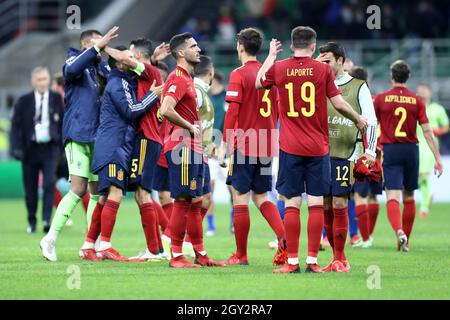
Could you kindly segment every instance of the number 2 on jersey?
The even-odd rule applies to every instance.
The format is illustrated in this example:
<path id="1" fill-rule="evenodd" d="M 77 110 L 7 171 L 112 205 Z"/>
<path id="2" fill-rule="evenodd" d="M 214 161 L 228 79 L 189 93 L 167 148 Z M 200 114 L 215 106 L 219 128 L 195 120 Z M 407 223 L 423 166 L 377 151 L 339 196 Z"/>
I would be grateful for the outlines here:
<path id="1" fill-rule="evenodd" d="M 304 102 L 309 103 L 309 108 L 303 107 L 302 106 L 301 111 L 302 115 L 306 117 L 310 117 L 314 115 L 315 111 L 315 85 L 311 82 L 304 82 L 301 87 L 301 98 Z M 285 89 L 289 90 L 288 91 L 289 105 L 289 112 L 286 114 L 290 117 L 298 117 L 299 113 L 294 110 L 294 100 L 293 83 L 291 82 L 285 85 Z M 308 93 L 309 90 L 309 95 Z"/>
<path id="2" fill-rule="evenodd" d="M 263 107 L 260 107 L 260 112 L 261 116 L 266 118 L 270 116 L 271 112 L 271 101 L 269 97 L 270 90 L 265 90 L 262 100 L 262 102 L 266 103 L 267 107 L 266 111 Z"/>
<path id="3" fill-rule="evenodd" d="M 407 136 L 406 132 L 405 132 L 401 130 L 404 123 L 406 119 L 407 115 L 407 110 L 403 107 L 397 107 L 395 110 L 395 116 L 400 116 L 400 119 L 395 130 L 395 137 L 405 137 Z"/>

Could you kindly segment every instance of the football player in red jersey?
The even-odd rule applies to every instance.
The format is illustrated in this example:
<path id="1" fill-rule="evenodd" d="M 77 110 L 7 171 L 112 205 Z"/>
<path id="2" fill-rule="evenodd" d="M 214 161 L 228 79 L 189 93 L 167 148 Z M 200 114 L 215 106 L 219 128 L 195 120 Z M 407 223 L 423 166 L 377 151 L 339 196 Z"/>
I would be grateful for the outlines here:
<path id="1" fill-rule="evenodd" d="M 184 33 L 173 36 L 170 42 L 170 49 L 177 62 L 177 68 L 168 76 L 163 93 L 164 98 L 161 107 L 161 115 L 168 120 L 169 133 L 164 142 L 164 151 L 167 160 L 169 173 L 171 197 L 175 199 L 173 208 L 168 227 L 170 229 L 172 257 L 168 266 L 177 268 L 209 266 L 223 266 L 224 264 L 213 260 L 208 257 L 203 245 L 202 222 L 201 212 L 203 184 L 203 155 L 199 112 L 197 107 L 196 94 L 192 77 L 190 76 L 196 64 L 200 62 L 200 49 L 191 33 Z M 182 245 L 186 230 L 192 242 L 196 256 L 194 263 L 187 261 L 183 255 Z"/>
<path id="2" fill-rule="evenodd" d="M 251 28 L 240 30 L 237 36 L 237 50 L 242 66 L 231 72 L 226 99 L 229 104 L 224 123 L 223 136 L 219 158 L 219 162 L 222 166 L 228 143 L 232 156 L 227 184 L 232 186 L 234 218 L 234 229 L 237 251 L 228 259 L 227 264 L 232 265 L 248 265 L 247 244 L 250 225 L 250 217 L 248 204 L 250 200 L 250 191 L 252 191 L 252 200 L 267 221 L 277 237 L 279 245 L 279 249 L 273 261 L 275 265 L 283 265 L 287 260 L 287 253 L 285 249 L 285 230 L 277 208 L 268 198 L 268 193 L 272 188 L 272 157 L 276 154 L 277 138 L 276 132 L 277 110 L 275 88 L 266 90 L 262 89 L 257 90 L 254 85 L 256 77 L 261 65 L 256 56 L 261 47 L 262 41 L 262 35 L 258 30 Z"/>
<path id="3" fill-rule="evenodd" d="M 387 200 L 387 216 L 397 237 L 397 250 L 404 252 L 409 252 L 409 241 L 415 217 L 416 211 L 414 196 L 414 190 L 418 188 L 419 158 L 417 131 L 417 122 L 421 126 L 424 136 L 435 158 L 434 172 L 439 176 L 443 173 L 443 166 L 439 150 L 435 141 L 433 133 L 429 125 L 424 103 L 421 97 L 410 91 L 407 87 L 406 83 L 410 75 L 410 67 L 405 61 L 397 60 L 390 66 L 392 87 L 391 89 L 378 95 L 375 100 L 374 107 L 381 126 L 381 142 L 384 154 L 383 167 Z M 403 216 L 400 212 L 399 201 L 403 195 Z"/>
<path id="4" fill-rule="evenodd" d="M 312 59 L 316 46 L 316 33 L 312 28 L 299 26 L 293 29 L 291 35 L 291 50 L 295 53 L 292 57 L 275 63 L 278 54 L 281 50 L 281 43 L 275 39 L 271 41 L 269 54 L 258 74 L 255 84 L 257 88 L 269 88 L 275 85 L 278 89 L 280 104 L 279 114 L 280 120 L 280 161 L 279 178 L 277 184 L 278 192 L 285 197 L 285 212 L 284 221 L 286 233 L 288 256 L 288 262 L 280 269 L 274 271 L 274 273 L 286 273 L 299 272 L 298 255 L 300 228 L 300 216 L 301 194 L 306 191 L 308 198 L 309 215 L 308 222 L 308 243 L 307 272 L 321 272 L 316 259 L 320 243 L 322 230 L 324 225 L 323 196 L 330 181 L 329 139 L 327 112 L 327 96 L 336 109 L 355 123 L 360 130 L 364 130 L 367 126 L 367 121 L 353 109 L 344 99 L 334 82 L 335 78 L 330 66 Z"/>

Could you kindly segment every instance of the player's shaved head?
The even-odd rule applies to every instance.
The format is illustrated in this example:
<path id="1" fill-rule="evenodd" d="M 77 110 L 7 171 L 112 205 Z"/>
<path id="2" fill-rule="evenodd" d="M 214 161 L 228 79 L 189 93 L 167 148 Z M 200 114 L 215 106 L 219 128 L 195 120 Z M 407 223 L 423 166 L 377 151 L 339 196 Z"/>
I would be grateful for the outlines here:
<path id="1" fill-rule="evenodd" d="M 368 73 L 366 69 L 360 66 L 355 66 L 349 71 L 349 75 L 353 77 L 354 78 L 365 81 L 367 82 L 368 78 Z"/>
<path id="2" fill-rule="evenodd" d="M 332 53 L 336 60 L 337 62 L 339 58 L 342 58 L 342 63 L 344 63 L 346 58 L 345 48 L 340 44 L 336 42 L 328 42 L 327 44 L 323 45 L 319 48 L 319 52 L 321 53 L 325 53 L 329 52 Z"/>
<path id="3" fill-rule="evenodd" d="M 153 46 L 151 41 L 147 38 L 137 38 L 139 39 L 132 40 L 130 43 L 130 47 L 133 47 L 134 49 L 139 51 L 146 59 L 150 59 L 153 53 Z"/>
<path id="4" fill-rule="evenodd" d="M 242 29 L 237 35 L 237 38 L 238 44 L 243 46 L 246 53 L 251 56 L 256 56 L 260 49 L 262 44 L 263 38 L 262 33 L 256 29 L 254 28 L 244 28 L 246 29 Z"/>
<path id="5" fill-rule="evenodd" d="M 390 68 L 391 72 L 391 76 L 393 80 L 397 83 L 402 83 L 400 84 L 406 83 L 410 76 L 410 66 L 403 60 L 397 60 L 392 64 Z"/>
<path id="6" fill-rule="evenodd" d="M 417 94 L 423 98 L 426 104 L 429 104 L 431 100 L 432 96 L 432 91 L 429 85 L 422 83 L 417 87 Z"/>
<path id="7" fill-rule="evenodd" d="M 294 28 L 291 33 L 291 38 L 292 46 L 297 49 L 304 49 L 315 43 L 317 38 L 317 34 L 316 34 L 315 30 L 308 26 L 299 26 L 295 28 Z"/>
<path id="8" fill-rule="evenodd" d="M 115 59 L 111 56 L 109 56 L 108 63 L 108 64 L 112 70 L 113 69 L 118 68 L 120 63 Z M 115 47 L 115 49 L 121 51 L 125 51 L 129 49 L 126 46 L 122 45 Z"/>
<path id="9" fill-rule="evenodd" d="M 195 65 L 193 73 L 195 77 L 201 77 L 209 74 L 213 68 L 213 63 L 212 59 L 208 56 L 204 55 L 200 55 L 200 62 L 196 65 Z"/>
<path id="10" fill-rule="evenodd" d="M 102 36 L 101 32 L 97 30 L 91 29 L 90 30 L 86 30 L 81 33 L 80 38 L 80 42 L 84 41 L 85 40 L 89 40 L 95 35 Z"/>
<path id="11" fill-rule="evenodd" d="M 170 49 L 174 58 L 178 60 L 178 52 L 185 47 L 186 43 L 186 41 L 194 37 L 193 36 L 190 32 L 185 32 L 187 33 L 178 34 L 172 37 L 170 41 Z"/>

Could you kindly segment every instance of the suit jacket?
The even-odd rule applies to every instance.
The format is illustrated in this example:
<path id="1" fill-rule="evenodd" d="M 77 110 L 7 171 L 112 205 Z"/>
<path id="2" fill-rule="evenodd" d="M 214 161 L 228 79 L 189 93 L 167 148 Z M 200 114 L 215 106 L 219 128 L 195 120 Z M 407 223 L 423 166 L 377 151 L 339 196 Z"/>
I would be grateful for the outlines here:
<path id="1" fill-rule="evenodd" d="M 35 133 L 35 128 L 34 119 L 36 106 L 34 91 L 31 92 L 20 97 L 14 107 L 10 137 L 11 143 L 11 152 L 14 157 L 20 160 L 25 156 L 33 141 L 33 137 Z M 49 130 L 50 132 L 51 142 L 62 148 L 62 142 L 61 138 L 62 134 L 62 125 L 64 112 L 63 107 L 62 100 L 59 94 L 49 90 L 49 106 L 48 104 L 50 126 Z"/>

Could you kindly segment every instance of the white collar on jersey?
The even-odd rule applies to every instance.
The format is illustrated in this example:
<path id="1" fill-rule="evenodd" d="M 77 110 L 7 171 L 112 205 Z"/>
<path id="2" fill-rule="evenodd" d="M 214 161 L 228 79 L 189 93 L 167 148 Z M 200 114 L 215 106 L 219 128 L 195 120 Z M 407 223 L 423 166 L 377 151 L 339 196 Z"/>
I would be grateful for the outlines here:
<path id="1" fill-rule="evenodd" d="M 335 81 L 336 85 L 341 85 L 346 83 L 350 81 L 353 78 L 346 72 L 344 72 L 344 74 L 336 77 Z"/>
<path id="2" fill-rule="evenodd" d="M 207 83 L 202 80 L 202 79 L 195 77 L 194 80 L 194 84 L 197 84 L 198 85 L 207 92 L 208 92 L 208 91 L 210 87 Z"/>

